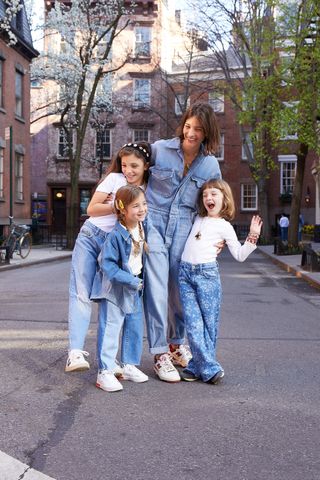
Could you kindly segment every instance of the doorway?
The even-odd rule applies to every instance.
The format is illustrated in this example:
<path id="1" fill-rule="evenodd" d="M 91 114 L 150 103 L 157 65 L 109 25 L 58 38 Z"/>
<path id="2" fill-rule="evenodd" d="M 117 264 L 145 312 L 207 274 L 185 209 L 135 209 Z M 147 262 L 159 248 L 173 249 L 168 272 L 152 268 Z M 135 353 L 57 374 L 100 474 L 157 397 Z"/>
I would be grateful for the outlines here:
<path id="1" fill-rule="evenodd" d="M 52 188 L 52 227 L 53 233 L 57 233 L 64 234 L 66 233 L 66 188 Z"/>

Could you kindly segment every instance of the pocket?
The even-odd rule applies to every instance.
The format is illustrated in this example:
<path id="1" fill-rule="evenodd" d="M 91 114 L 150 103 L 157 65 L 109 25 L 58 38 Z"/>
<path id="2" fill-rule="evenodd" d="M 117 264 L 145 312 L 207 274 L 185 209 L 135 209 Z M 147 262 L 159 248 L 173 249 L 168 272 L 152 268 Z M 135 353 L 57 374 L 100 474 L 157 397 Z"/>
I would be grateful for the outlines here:
<path id="1" fill-rule="evenodd" d="M 154 166 L 149 169 L 150 174 L 148 184 L 148 190 L 152 192 L 153 195 L 163 196 L 167 198 L 173 195 L 176 186 L 174 181 L 176 174 L 174 170 L 170 169 L 160 169 Z"/>
<path id="2" fill-rule="evenodd" d="M 182 200 L 182 205 L 185 205 L 190 207 L 194 209 L 196 209 L 198 200 L 199 192 L 202 186 L 205 182 L 206 180 L 202 178 L 192 175 L 194 176 L 191 176 L 185 187 L 181 198 Z"/>
<path id="3" fill-rule="evenodd" d="M 217 270 L 213 270 L 214 269 L 210 270 L 204 270 L 202 271 L 202 275 L 204 278 L 214 280 L 218 278 L 218 274 Z"/>

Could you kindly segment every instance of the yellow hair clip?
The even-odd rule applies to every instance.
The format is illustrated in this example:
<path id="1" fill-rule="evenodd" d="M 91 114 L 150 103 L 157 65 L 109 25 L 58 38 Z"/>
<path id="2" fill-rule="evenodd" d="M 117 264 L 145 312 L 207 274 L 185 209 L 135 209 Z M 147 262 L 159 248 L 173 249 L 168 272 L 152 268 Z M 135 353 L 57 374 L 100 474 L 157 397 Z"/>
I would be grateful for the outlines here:
<path id="1" fill-rule="evenodd" d="M 118 201 L 118 206 L 120 210 L 123 210 L 124 209 L 124 205 L 121 199 L 119 200 Z"/>

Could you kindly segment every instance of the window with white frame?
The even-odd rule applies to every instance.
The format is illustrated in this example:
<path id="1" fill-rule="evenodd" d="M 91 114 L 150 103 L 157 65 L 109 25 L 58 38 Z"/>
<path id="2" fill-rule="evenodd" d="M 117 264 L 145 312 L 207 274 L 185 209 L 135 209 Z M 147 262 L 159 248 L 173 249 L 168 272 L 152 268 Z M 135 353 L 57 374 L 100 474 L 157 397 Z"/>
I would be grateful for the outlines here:
<path id="1" fill-rule="evenodd" d="M 58 127 L 58 156 L 62 158 L 66 158 L 70 155 L 69 154 L 68 135 L 72 135 L 71 131 L 67 133 L 61 126 L 59 129 Z M 73 147 L 73 143 L 71 140 L 71 146 L 70 144 L 71 150 Z"/>
<path id="2" fill-rule="evenodd" d="M 21 201 L 24 199 L 23 182 L 23 170 L 24 156 L 21 154 L 16 152 L 15 155 L 15 196 L 16 200 Z"/>
<path id="3" fill-rule="evenodd" d="M 241 210 L 246 211 L 252 211 L 257 210 L 258 206 L 258 195 L 257 186 L 256 184 L 248 183 L 247 184 L 243 183 L 242 185 L 241 183 Z"/>
<path id="4" fill-rule="evenodd" d="M 252 140 L 250 134 L 251 133 L 245 133 L 244 137 L 242 141 L 242 151 L 241 156 L 242 160 L 248 160 L 247 152 L 246 150 L 246 146 L 248 147 L 251 154 L 253 157 L 253 147 Z"/>
<path id="5" fill-rule="evenodd" d="M 151 80 L 149 79 L 135 79 L 134 84 L 134 107 L 137 108 L 143 108 L 146 106 L 150 105 L 151 101 L 150 95 L 151 89 Z"/>
<path id="6" fill-rule="evenodd" d="M 146 56 L 150 56 L 151 54 L 151 27 L 145 26 L 139 26 L 135 27 L 135 55 Z"/>
<path id="7" fill-rule="evenodd" d="M 297 115 L 298 111 L 298 107 L 299 101 L 294 101 L 292 102 L 283 102 L 284 109 L 282 113 L 281 126 L 281 140 L 296 140 L 298 137 L 297 131 L 298 123 L 298 117 Z"/>
<path id="8" fill-rule="evenodd" d="M 297 157 L 296 155 L 279 155 L 278 160 L 280 164 L 280 195 L 289 195 L 293 193 L 294 184 L 296 175 Z"/>
<path id="9" fill-rule="evenodd" d="M 224 111 L 224 95 L 223 93 L 218 91 L 213 91 L 215 92 L 209 92 L 208 98 L 208 102 L 211 106 L 213 109 L 215 113 L 223 113 Z"/>
<path id="10" fill-rule="evenodd" d="M 175 97 L 175 114 L 177 115 L 181 115 L 185 112 L 186 108 L 188 108 L 190 104 L 190 100 L 189 96 L 186 102 L 186 96 L 183 94 L 177 94 Z"/>
<path id="11" fill-rule="evenodd" d="M 4 197 L 4 149 L 2 148 L 0 148 L 0 198 L 3 199 Z"/>
<path id="12" fill-rule="evenodd" d="M 150 130 L 141 128 L 142 129 L 134 129 L 133 132 L 133 136 L 132 141 L 135 142 L 149 142 L 150 140 Z"/>
<path id="13" fill-rule="evenodd" d="M 15 75 L 15 114 L 20 117 L 23 117 L 23 74 L 18 70 L 16 70 Z"/>
<path id="14" fill-rule="evenodd" d="M 224 134 L 220 134 L 220 140 L 219 149 L 216 153 L 215 155 L 218 161 L 223 161 L 224 159 Z"/>
<path id="15" fill-rule="evenodd" d="M 109 129 L 105 129 L 105 130 L 96 132 L 96 157 L 99 159 L 110 159 L 111 157 L 111 130 Z"/>

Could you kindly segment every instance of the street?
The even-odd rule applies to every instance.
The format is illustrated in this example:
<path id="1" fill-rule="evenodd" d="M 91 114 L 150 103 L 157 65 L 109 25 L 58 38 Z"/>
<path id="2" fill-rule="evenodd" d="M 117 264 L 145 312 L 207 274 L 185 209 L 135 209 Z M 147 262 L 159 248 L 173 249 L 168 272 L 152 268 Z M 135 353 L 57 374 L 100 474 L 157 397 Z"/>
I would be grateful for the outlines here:
<path id="1" fill-rule="evenodd" d="M 96 308 L 85 350 L 90 352 L 91 369 L 87 372 L 64 374 L 67 349 L 67 325 L 69 260 L 0 272 L 0 369 L 1 375 L 0 450 L 39 471 L 57 480 L 157 480 L 169 478 L 176 480 L 320 480 L 319 396 L 320 348 L 320 291 L 277 267 L 259 253 L 253 253 L 245 263 L 239 264 L 225 251 L 219 257 L 223 289 L 223 301 L 218 356 L 226 374 L 222 385 L 214 386 L 199 382 L 168 384 L 155 379 L 146 340 L 141 369 L 151 378 L 144 384 L 124 383 L 124 391 L 111 394 L 95 388 L 96 373 L 95 352 L 96 328 Z"/>

